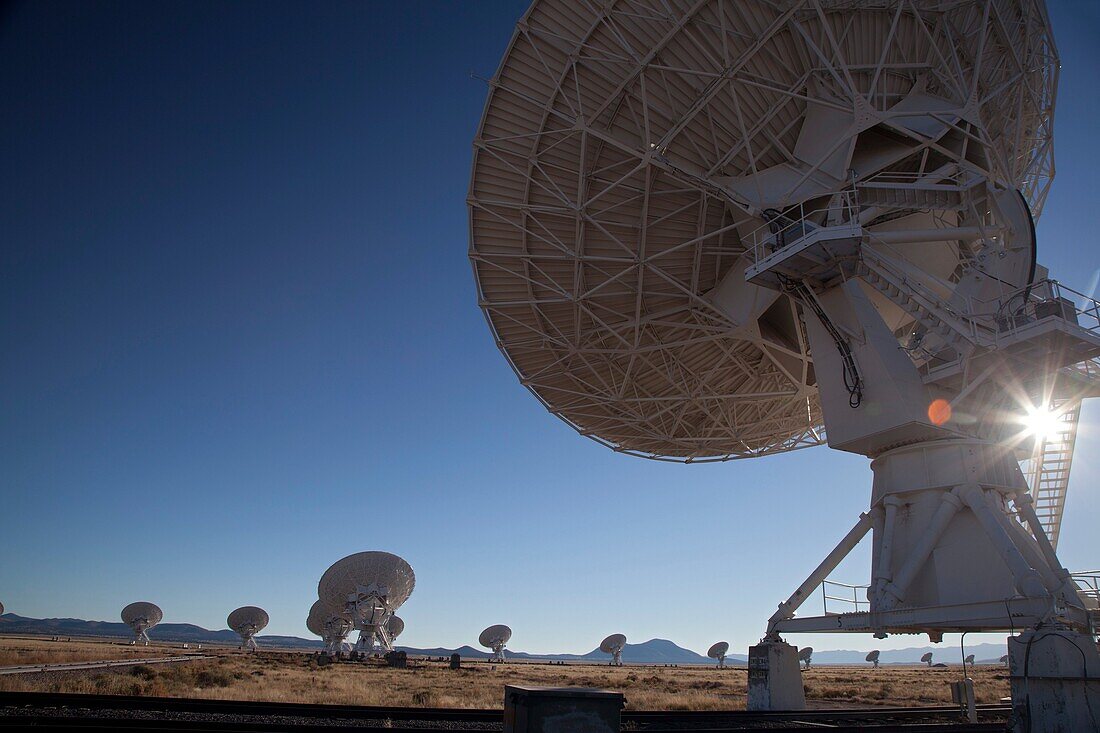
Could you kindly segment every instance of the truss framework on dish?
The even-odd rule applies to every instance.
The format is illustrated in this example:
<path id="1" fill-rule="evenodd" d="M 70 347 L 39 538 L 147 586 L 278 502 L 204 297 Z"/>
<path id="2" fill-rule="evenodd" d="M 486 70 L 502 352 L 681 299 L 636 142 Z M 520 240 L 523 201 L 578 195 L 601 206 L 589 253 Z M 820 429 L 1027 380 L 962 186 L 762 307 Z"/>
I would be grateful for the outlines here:
<path id="1" fill-rule="evenodd" d="M 1035 227 L 1051 183 L 1058 54 L 1042 0 L 769 0 L 576 3 L 537 0 L 520 21 L 493 81 L 477 137 L 469 196 L 471 258 L 480 303 L 496 341 L 521 381 L 552 412 L 583 434 L 616 450 L 657 459 L 695 461 L 756 457 L 821 444 L 875 459 L 871 508 L 769 620 L 766 641 L 779 642 L 779 632 L 854 631 L 888 633 L 1013 630 L 1053 624 L 1084 636 L 1096 604 L 1082 594 L 1055 554 L 1080 401 L 1100 393 L 1100 303 L 1050 279 L 1036 259 Z M 796 612 L 860 540 L 873 530 L 871 581 L 846 612 L 802 617 Z M 1026 427 L 1036 414 L 1066 419 L 1060 438 L 1036 440 Z M 1018 459 L 1032 458 L 1032 497 Z M 802 705 L 801 684 L 791 684 L 790 706 Z"/>
<path id="2" fill-rule="evenodd" d="M 356 652 L 367 654 L 392 651 L 392 639 L 387 625 L 394 613 L 410 597 L 415 585 L 415 574 L 407 562 L 398 556 L 386 552 L 368 551 L 350 555 L 333 564 L 319 580 L 318 595 L 331 614 L 349 619 L 359 634 L 355 647 Z"/>
<path id="3" fill-rule="evenodd" d="M 351 633 L 353 626 L 350 618 L 345 615 L 333 613 L 322 601 L 317 600 L 311 607 L 307 617 L 306 624 L 310 632 L 320 637 L 325 645 L 325 653 L 333 657 L 353 651 L 351 645 L 346 642 L 347 636 Z"/>

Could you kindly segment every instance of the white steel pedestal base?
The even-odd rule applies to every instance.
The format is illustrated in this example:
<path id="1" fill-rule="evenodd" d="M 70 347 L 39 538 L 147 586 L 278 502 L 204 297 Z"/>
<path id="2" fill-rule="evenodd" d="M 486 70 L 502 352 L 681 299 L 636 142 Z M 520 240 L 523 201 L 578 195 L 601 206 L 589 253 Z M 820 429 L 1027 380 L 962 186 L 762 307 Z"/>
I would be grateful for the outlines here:
<path id="1" fill-rule="evenodd" d="M 748 687 L 747 710 L 805 710 L 805 696 L 797 648 L 778 639 L 773 641 L 766 640 L 749 648 L 748 665 Z"/>
<path id="2" fill-rule="evenodd" d="M 1011 724 L 1013 733 L 1043 732 L 1048 733 L 1070 733 L 1078 731 L 1100 731 L 1100 654 L 1093 636 L 1072 631 L 1040 629 L 1025 632 L 1008 639 L 1013 714 Z"/>

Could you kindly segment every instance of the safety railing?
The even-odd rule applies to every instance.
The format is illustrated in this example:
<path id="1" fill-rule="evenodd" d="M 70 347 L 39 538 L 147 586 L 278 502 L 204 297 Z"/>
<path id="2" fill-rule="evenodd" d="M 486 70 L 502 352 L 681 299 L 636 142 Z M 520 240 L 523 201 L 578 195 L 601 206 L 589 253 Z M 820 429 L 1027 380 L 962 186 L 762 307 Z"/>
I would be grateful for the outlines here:
<path id="1" fill-rule="evenodd" d="M 839 202 L 834 205 L 809 210 L 803 202 L 782 211 L 771 209 L 762 212 L 767 223 L 750 232 L 746 238 L 753 262 L 757 264 L 773 254 L 798 243 L 813 233 L 834 226 L 849 226 L 858 220 L 859 208 L 855 190 L 838 192 Z"/>
<path id="2" fill-rule="evenodd" d="M 1091 570 L 1071 573 L 1070 576 L 1077 586 L 1079 594 L 1085 598 L 1092 601 L 1094 607 L 1100 607 L 1100 570 Z"/>
<path id="3" fill-rule="evenodd" d="M 843 583 L 836 581 L 824 580 L 821 585 L 824 615 L 836 615 L 842 613 L 860 612 L 869 610 L 869 601 L 867 595 L 868 585 L 855 585 Z M 830 611 L 829 604 L 833 600 L 834 610 Z M 836 610 L 837 606 L 841 606 L 842 610 Z"/>
<path id="4" fill-rule="evenodd" d="M 1053 279 L 1044 279 L 1017 290 L 1001 300 L 995 316 L 999 332 L 1012 331 L 1043 319 L 1056 316 L 1073 323 L 1088 331 L 1100 334 L 1100 302 Z"/>

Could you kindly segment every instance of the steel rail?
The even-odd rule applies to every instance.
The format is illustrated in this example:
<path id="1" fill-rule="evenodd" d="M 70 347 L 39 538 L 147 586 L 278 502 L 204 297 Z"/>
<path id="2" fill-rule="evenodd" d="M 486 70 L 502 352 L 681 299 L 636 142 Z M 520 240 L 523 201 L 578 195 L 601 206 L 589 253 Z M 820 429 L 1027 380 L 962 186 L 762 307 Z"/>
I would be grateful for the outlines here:
<path id="1" fill-rule="evenodd" d="M 362 731 L 362 727 L 349 720 L 345 725 L 333 724 L 289 723 L 285 720 L 256 722 L 165 719 L 87 718 L 79 717 L 20 715 L 16 716 L 0 716 L 0 728 L 11 730 L 120 730 L 138 733 L 145 731 L 183 731 L 189 733 L 255 733 L 292 730 L 296 733 L 317 733 L 348 728 Z M 743 733 L 764 730 L 774 733 L 805 731 L 823 727 L 835 732 L 855 732 L 869 730 L 879 733 L 999 733 L 1004 730 L 1004 723 L 972 723 L 958 722 L 902 725 L 894 724 L 879 725 L 863 723 L 820 726 L 791 720 L 789 725 L 765 723 L 766 728 L 750 723 L 718 728 L 685 728 L 653 729 L 650 733 Z M 397 726 L 383 728 L 388 733 L 424 733 L 428 731 L 446 731 L 450 733 L 486 733 L 487 728 L 434 728 Z"/>
<path id="2" fill-rule="evenodd" d="M 401 721 L 436 721 L 499 724 L 503 722 L 503 711 L 498 709 L 426 708 L 264 702 L 153 697 L 31 692 L 0 692 L 0 708 L 40 709 L 44 715 L 32 716 L 40 720 L 53 717 L 46 711 L 58 708 L 95 711 L 133 711 L 222 715 Z M 821 725 L 836 725 L 919 721 L 959 715 L 959 709 L 950 705 L 908 708 L 836 709 L 770 712 L 737 710 L 679 711 L 623 711 L 622 720 L 647 733 L 662 733 L 664 725 L 690 723 L 705 724 L 693 730 L 736 730 L 743 726 L 761 722 Z M 980 705 L 976 708 L 983 718 L 1007 716 L 1011 709 L 1009 705 Z M 116 724 L 125 718 L 67 718 L 67 720 L 89 720 L 89 726 L 102 719 Z M 17 716 L 0 716 L 0 727 L 8 727 Z M 910 723 L 907 730 L 921 730 Z"/>

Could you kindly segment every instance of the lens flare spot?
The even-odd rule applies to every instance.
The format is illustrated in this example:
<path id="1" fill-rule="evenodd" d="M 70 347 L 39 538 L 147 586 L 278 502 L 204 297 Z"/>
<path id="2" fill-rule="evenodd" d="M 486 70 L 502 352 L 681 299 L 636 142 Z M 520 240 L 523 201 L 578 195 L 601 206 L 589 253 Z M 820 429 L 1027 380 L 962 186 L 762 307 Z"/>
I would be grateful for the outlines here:
<path id="1" fill-rule="evenodd" d="M 928 406 L 928 416 L 930 421 L 937 426 L 941 426 L 950 420 L 952 415 L 952 408 L 949 402 L 944 399 L 940 398 L 935 400 Z"/>

